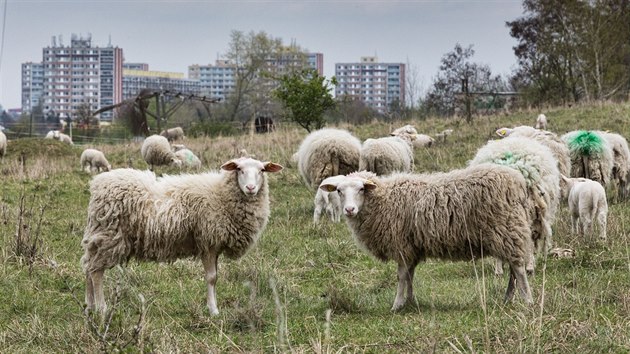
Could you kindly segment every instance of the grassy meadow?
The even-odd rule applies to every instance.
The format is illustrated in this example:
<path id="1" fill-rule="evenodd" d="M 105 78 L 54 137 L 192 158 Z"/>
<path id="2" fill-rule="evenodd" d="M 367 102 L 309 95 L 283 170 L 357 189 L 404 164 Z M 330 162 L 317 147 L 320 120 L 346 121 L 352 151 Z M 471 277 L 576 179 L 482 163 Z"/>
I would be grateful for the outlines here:
<path id="1" fill-rule="evenodd" d="M 554 228 L 554 246 L 575 250 L 575 258 L 539 258 L 535 275 L 529 277 L 536 305 L 526 306 L 517 294 L 513 303 L 502 304 L 508 277 L 495 277 L 492 259 L 456 263 L 432 259 L 416 268 L 415 286 L 416 303 L 397 313 L 390 312 L 396 289 L 396 264 L 378 262 L 355 245 L 345 224 L 325 221 L 319 226 L 312 225 L 313 193 L 304 186 L 290 158 L 307 132 L 289 125 L 267 135 L 188 139 L 184 143 L 200 157 L 205 169 L 216 169 L 244 148 L 261 160 L 272 160 L 286 167 L 280 174 L 270 174 L 271 219 L 257 246 L 239 260 L 219 259 L 217 294 L 220 316 L 210 317 L 205 304 L 206 289 L 201 262 L 191 258 L 168 264 L 131 262 L 105 272 L 105 292 L 110 311 L 104 319 L 84 314 L 84 277 L 79 264 L 89 193 L 90 176 L 79 168 L 79 157 L 84 146 L 69 146 L 52 140 L 24 139 L 9 142 L 8 153 L 0 163 L 0 352 L 13 353 L 30 352 L 324 352 L 630 352 L 630 249 L 627 242 L 630 225 L 630 201 L 609 203 L 608 241 L 584 239 L 571 234 L 566 205 L 561 206 Z M 462 121 L 438 119 L 345 127 L 361 139 L 386 135 L 391 129 L 410 122 L 421 132 L 432 135 L 450 127 L 455 131 L 448 141 L 426 149 L 416 149 L 415 171 L 445 171 L 463 166 L 500 126 L 534 125 L 537 110 L 477 118 L 471 126 Z M 630 105 L 604 104 L 546 110 L 550 129 L 560 134 L 575 129 L 609 130 L 630 138 Z M 90 146 L 102 149 L 114 167 L 148 168 L 141 157 L 139 143 Z M 175 169 L 159 168 L 157 173 L 180 173 Z"/>

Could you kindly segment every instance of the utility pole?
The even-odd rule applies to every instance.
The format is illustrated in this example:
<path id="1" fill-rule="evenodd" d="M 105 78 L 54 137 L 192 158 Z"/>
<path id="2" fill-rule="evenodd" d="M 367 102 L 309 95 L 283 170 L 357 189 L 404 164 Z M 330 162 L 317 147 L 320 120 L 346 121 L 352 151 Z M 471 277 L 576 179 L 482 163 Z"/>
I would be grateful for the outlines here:
<path id="1" fill-rule="evenodd" d="M 157 133 L 158 135 L 161 131 L 161 101 L 160 97 L 162 96 L 161 93 L 155 96 L 156 98 L 156 113 L 157 129 Z"/>
<path id="2" fill-rule="evenodd" d="M 33 113 L 31 109 L 30 115 L 29 130 L 29 137 L 32 137 L 33 119 Z"/>

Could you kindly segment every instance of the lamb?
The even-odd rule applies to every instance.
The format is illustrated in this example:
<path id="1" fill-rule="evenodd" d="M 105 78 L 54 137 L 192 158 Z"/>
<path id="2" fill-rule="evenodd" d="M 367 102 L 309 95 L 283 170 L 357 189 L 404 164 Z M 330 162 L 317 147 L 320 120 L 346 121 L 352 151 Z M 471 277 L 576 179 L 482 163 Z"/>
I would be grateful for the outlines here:
<path id="1" fill-rule="evenodd" d="M 62 142 L 67 143 L 71 145 L 74 145 L 72 140 L 70 136 L 59 132 L 58 140 Z"/>
<path id="2" fill-rule="evenodd" d="M 7 145 L 7 139 L 5 134 L 1 131 L 0 132 L 0 157 L 4 157 L 6 153 Z"/>
<path id="3" fill-rule="evenodd" d="M 563 135 L 561 138 L 565 141 L 569 149 L 571 161 L 570 177 L 582 177 L 594 180 L 606 187 L 610 181 L 614 164 L 612 148 L 601 132 L 593 131 L 573 131 Z"/>
<path id="4" fill-rule="evenodd" d="M 544 115 L 546 114 L 539 114 L 536 120 L 535 128 L 538 129 L 546 130 L 547 128 L 547 117 Z"/>
<path id="5" fill-rule="evenodd" d="M 599 226 L 599 238 L 605 240 L 606 238 L 606 232 L 608 205 L 604 188 L 600 183 L 584 178 L 569 178 L 562 176 L 566 186 L 562 193 L 568 200 L 569 211 L 571 218 L 572 232 L 578 234 L 589 236 L 592 231 L 592 226 L 596 216 Z"/>
<path id="6" fill-rule="evenodd" d="M 319 188 L 314 199 L 315 210 L 314 208 L 313 220 L 314 224 L 318 224 L 322 213 L 325 210 L 332 222 L 340 222 L 340 218 L 342 213 L 340 200 L 337 193 L 331 193 Z M 320 186 L 331 183 L 335 183 L 343 178 L 343 174 L 338 176 L 329 177 L 323 180 Z"/>
<path id="7" fill-rule="evenodd" d="M 453 133 L 453 129 L 446 129 L 441 132 L 436 134 L 436 136 L 437 140 L 443 143 L 446 142 L 448 136 L 449 136 Z"/>
<path id="8" fill-rule="evenodd" d="M 624 199 L 628 197 L 629 190 L 630 158 L 630 151 L 627 140 L 622 136 L 618 134 L 607 132 L 597 132 L 601 134 L 611 147 L 613 155 L 613 166 L 611 174 L 611 179 L 618 185 L 618 196 Z"/>
<path id="9" fill-rule="evenodd" d="M 168 141 L 171 142 L 176 141 L 181 139 L 182 140 L 185 138 L 183 129 L 180 127 L 176 127 L 174 128 L 166 129 L 161 132 L 160 135 L 167 138 Z"/>
<path id="10" fill-rule="evenodd" d="M 368 139 L 363 143 L 360 154 L 359 169 L 373 172 L 379 175 L 387 175 L 396 172 L 409 172 L 413 170 L 414 164 L 414 157 L 411 140 L 411 137 L 407 135 L 395 136 L 374 139 Z"/>
<path id="11" fill-rule="evenodd" d="M 207 306 L 212 315 L 219 314 L 214 291 L 217 278 L 217 261 L 220 254 L 235 259 L 241 257 L 256 243 L 266 226 L 270 214 L 267 176 L 262 172 L 278 172 L 284 168 L 272 162 L 262 162 L 248 158 L 240 158 L 223 163 L 220 173 L 189 174 L 157 178 L 153 172 L 130 169 L 118 169 L 95 176 L 90 183 L 91 196 L 88 208 L 87 223 L 82 243 L 84 254 L 81 259 L 81 266 L 86 275 L 86 301 L 88 310 L 106 311 L 103 289 L 103 277 L 105 270 L 126 262 L 133 257 L 140 261 L 168 262 L 187 257 L 199 257 L 203 263 L 207 285 Z"/>
<path id="12" fill-rule="evenodd" d="M 311 187 L 314 192 L 325 178 L 337 175 L 344 175 L 357 170 L 359 166 L 359 159 L 361 147 L 361 142 L 346 130 L 326 128 L 311 132 L 302 142 L 297 152 L 297 159 L 298 171 L 307 186 Z"/>
<path id="13" fill-rule="evenodd" d="M 553 224 L 560 200 L 560 174 L 554 157 L 549 149 L 535 140 L 523 137 L 511 137 L 501 140 L 490 141 L 479 150 L 473 160 L 468 163 L 472 165 L 491 163 L 509 167 L 521 173 L 527 182 L 527 191 L 530 204 L 532 239 L 534 247 L 531 251 L 527 269 L 528 273 L 534 271 L 535 252 L 544 246 L 546 251 L 552 248 L 552 232 L 551 225 Z M 498 276 L 503 273 L 502 262 L 498 258 L 495 272 Z"/>
<path id="14" fill-rule="evenodd" d="M 338 191 L 347 224 L 359 246 L 381 261 L 394 260 L 398 266 L 398 290 L 391 310 L 400 310 L 413 296 L 413 279 L 415 267 L 427 257 L 457 260 L 472 260 L 484 256 L 494 256 L 510 264 L 511 273 L 505 297 L 506 302 L 511 300 L 516 285 L 527 304 L 533 302 L 525 270 L 531 234 L 526 181 L 520 173 L 508 167 L 482 164 L 451 172 L 422 175 L 410 174 L 396 174 L 386 177 L 377 177 L 365 171 L 350 174 L 337 183 L 325 184 L 321 188 L 329 192 Z"/>
<path id="15" fill-rule="evenodd" d="M 107 160 L 103 152 L 95 149 L 85 149 L 82 153 L 80 159 L 81 166 L 85 171 L 89 173 L 105 171 L 111 171 L 111 164 Z"/>
<path id="16" fill-rule="evenodd" d="M 152 135 L 145 139 L 141 148 L 141 154 L 146 163 L 150 165 L 151 170 L 153 170 L 154 166 L 167 165 L 175 165 L 181 168 L 182 162 L 172 151 L 168 141 L 165 137 L 158 135 Z"/>
<path id="17" fill-rule="evenodd" d="M 59 139 L 60 132 L 57 130 L 51 130 L 49 131 L 48 131 L 45 137 L 45 139 Z"/>
<path id="18" fill-rule="evenodd" d="M 175 156 L 181 161 L 182 167 L 196 169 L 201 169 L 201 160 L 190 150 L 186 148 L 181 148 L 174 152 Z"/>

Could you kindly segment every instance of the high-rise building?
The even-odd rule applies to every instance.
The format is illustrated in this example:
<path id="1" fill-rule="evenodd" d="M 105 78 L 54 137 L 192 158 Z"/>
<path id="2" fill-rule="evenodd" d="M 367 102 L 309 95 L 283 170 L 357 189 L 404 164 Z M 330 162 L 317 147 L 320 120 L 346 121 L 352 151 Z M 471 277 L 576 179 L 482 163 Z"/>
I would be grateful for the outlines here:
<path id="1" fill-rule="evenodd" d="M 27 62 L 22 64 L 22 87 L 21 91 L 22 95 L 21 100 L 22 112 L 29 113 L 40 104 L 40 100 L 43 93 L 44 75 L 43 65 L 40 63 Z"/>
<path id="2" fill-rule="evenodd" d="M 152 71 L 148 70 L 148 64 L 139 63 L 135 63 L 128 66 L 138 69 L 123 69 L 123 77 L 122 81 L 123 91 L 123 99 L 129 99 L 137 96 L 140 91 L 144 89 L 156 90 L 167 90 L 173 92 L 181 93 L 185 95 L 191 95 L 189 94 L 199 95 L 203 92 L 200 80 L 186 79 L 183 73 L 158 71 Z"/>
<path id="3" fill-rule="evenodd" d="M 43 68 L 44 72 L 43 87 L 43 106 L 44 112 L 51 112 L 58 115 L 62 118 L 73 115 L 80 106 L 87 104 L 92 111 L 110 105 L 118 103 L 122 100 L 122 72 L 123 52 L 121 48 L 111 46 L 103 47 L 92 46 L 91 36 L 82 37 L 72 34 L 70 46 L 63 46 L 62 37 L 53 37 L 51 45 L 43 49 Z M 100 114 L 100 120 L 111 121 L 113 117 L 113 111 L 107 111 Z"/>
<path id="4" fill-rule="evenodd" d="M 335 89 L 336 97 L 347 96 L 359 100 L 380 113 L 388 113 L 393 104 L 404 106 L 405 92 L 405 64 L 401 63 L 379 63 L 377 57 L 361 57 L 360 62 L 348 63 L 335 63 L 335 75 L 338 83 Z"/>

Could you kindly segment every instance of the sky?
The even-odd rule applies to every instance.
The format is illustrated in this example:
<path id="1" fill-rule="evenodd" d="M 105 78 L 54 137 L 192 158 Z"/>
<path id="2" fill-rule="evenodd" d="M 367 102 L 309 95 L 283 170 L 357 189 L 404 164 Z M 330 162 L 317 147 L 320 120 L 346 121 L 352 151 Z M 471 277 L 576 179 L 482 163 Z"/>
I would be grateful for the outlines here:
<path id="1" fill-rule="evenodd" d="M 0 0 L 0 31 L 4 31 L 0 41 L 0 103 L 5 109 L 21 107 L 21 64 L 25 62 L 42 62 L 42 48 L 51 45 L 51 37 L 62 35 L 64 45 L 68 45 L 72 34 L 83 35 L 91 34 L 93 46 L 106 47 L 111 39 L 111 44 L 122 48 L 125 62 L 148 62 L 150 70 L 181 72 L 187 74 L 188 66 L 194 64 L 214 64 L 215 60 L 227 51 L 231 30 L 264 32 L 288 44 L 292 41 L 311 52 L 321 52 L 324 56 L 324 76 L 334 76 L 334 63 L 358 62 L 362 56 L 377 56 L 380 62 L 409 63 L 418 73 L 417 79 L 426 90 L 439 70 L 440 59 L 458 43 L 465 47 L 472 44 L 475 51 L 473 61 L 489 65 L 495 74 L 508 74 L 515 68 L 516 60 L 512 48 L 516 43 L 505 24 L 523 15 L 521 1 L 503 0 L 488 1 L 414 0 L 389 1 L 383 0 L 237 0 L 233 1 L 205 0 Z"/>

